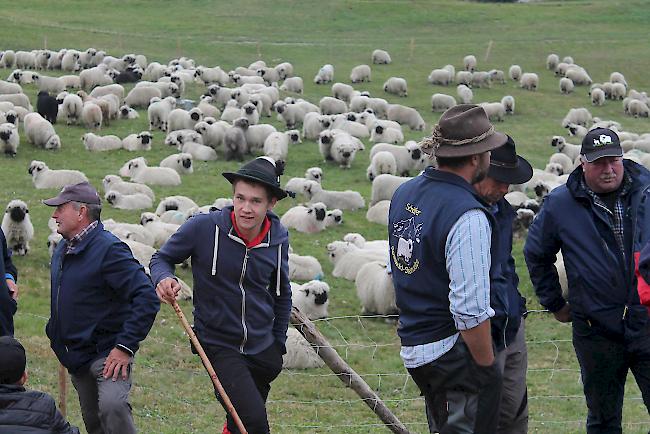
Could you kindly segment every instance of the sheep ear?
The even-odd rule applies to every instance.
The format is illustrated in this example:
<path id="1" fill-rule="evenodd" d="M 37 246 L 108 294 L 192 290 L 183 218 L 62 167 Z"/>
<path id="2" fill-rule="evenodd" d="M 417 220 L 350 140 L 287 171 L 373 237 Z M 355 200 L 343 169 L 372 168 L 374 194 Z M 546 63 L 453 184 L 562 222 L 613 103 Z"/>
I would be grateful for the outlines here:
<path id="1" fill-rule="evenodd" d="M 304 290 L 306 296 L 310 295 L 309 294 L 309 289 L 303 289 L 303 292 Z"/>
<path id="2" fill-rule="evenodd" d="M 308 209 L 307 212 L 309 214 L 311 214 L 313 211 L 313 209 Z"/>

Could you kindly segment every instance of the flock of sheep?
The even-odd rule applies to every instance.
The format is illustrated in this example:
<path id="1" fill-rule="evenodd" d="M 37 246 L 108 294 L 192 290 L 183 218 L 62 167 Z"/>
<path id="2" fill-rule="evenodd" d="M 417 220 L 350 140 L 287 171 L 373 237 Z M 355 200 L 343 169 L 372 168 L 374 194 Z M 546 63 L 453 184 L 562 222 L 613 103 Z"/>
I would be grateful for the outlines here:
<path id="1" fill-rule="evenodd" d="M 146 268 L 154 252 L 193 214 L 210 212 L 233 203 L 229 198 L 219 198 L 210 204 L 198 204 L 186 195 L 170 195 L 157 203 L 151 185 L 180 189 L 184 177 L 193 174 L 193 161 L 244 160 L 259 154 L 290 162 L 292 150 L 304 141 L 316 143 L 325 167 L 306 167 L 304 176 L 288 179 L 285 188 L 298 196 L 300 202 L 281 216 L 284 226 L 303 233 L 317 233 L 343 222 L 343 213 L 367 208 L 367 221 L 386 226 L 390 200 L 397 187 L 434 162 L 412 141 L 405 141 L 404 128 L 426 134 L 426 123 L 417 109 L 385 99 L 408 97 L 408 83 L 403 77 L 391 77 L 383 84 L 384 98 L 352 86 L 371 81 L 372 69 L 393 62 L 388 52 L 376 49 L 371 56 L 372 67 L 366 64 L 352 68 L 348 83 L 334 81 L 335 67 L 328 63 L 317 70 L 313 83 L 331 86 L 331 94 L 314 103 L 303 98 L 304 82 L 288 61 L 271 67 L 261 60 L 227 72 L 218 67 L 197 66 L 194 60 L 183 57 L 162 64 L 131 53 L 117 58 L 90 47 L 86 51 L 71 50 L 0 51 L 0 67 L 12 70 L 6 81 L 0 80 L 0 146 L 7 156 L 16 156 L 22 137 L 34 146 L 49 150 L 60 149 L 62 142 L 56 131 L 62 125 L 83 125 L 88 131 L 80 139 L 88 152 L 109 152 L 120 148 L 140 154 L 126 162 L 115 174 L 107 174 L 102 181 L 105 201 L 116 209 L 143 210 L 138 224 L 104 220 L 105 227 L 129 245 L 134 255 Z M 396 314 L 394 291 L 387 267 L 387 240 L 367 240 L 359 233 L 349 233 L 342 240 L 329 243 L 326 250 L 333 265 L 332 276 L 354 281 L 364 313 Z M 441 112 L 458 103 L 474 103 L 474 89 L 516 81 L 523 90 L 534 91 L 539 87 L 539 75 L 512 64 L 506 73 L 501 70 L 480 71 L 475 56 L 468 55 L 458 73 L 452 64 L 433 69 L 426 79 L 434 86 L 456 86 L 456 96 L 438 92 L 431 96 L 431 110 Z M 559 79 L 559 93 L 569 94 L 578 86 L 589 86 L 589 101 L 596 107 L 610 100 L 622 100 L 625 115 L 648 117 L 648 94 L 629 88 L 623 74 L 613 71 L 607 83 L 593 83 L 587 71 L 569 58 L 550 54 L 546 66 Z M 516 229 L 525 230 L 539 210 L 544 195 L 564 182 L 577 163 L 578 146 L 557 135 L 550 144 L 558 149 L 544 169 L 535 169 L 533 179 L 508 193 L 507 198 L 517 209 Z M 329 289 L 321 264 L 315 257 L 290 252 L 289 262 L 294 304 L 311 319 L 327 317 Z M 627 157 L 650 168 L 650 134 L 627 133 L 618 122 L 594 118 L 585 107 L 573 108 L 561 122 L 570 137 L 580 140 L 591 127 L 606 126 L 618 130 Z M 364 198 L 359 192 L 327 190 L 321 182 L 333 165 L 349 170 L 355 157 L 371 145 L 365 177 L 372 183 L 371 198 Z M 34 233 L 26 203 L 15 199 L 7 207 L 2 226 L 11 249 L 18 255 L 28 254 Z M 44 161 L 33 160 L 28 169 L 36 189 L 56 189 L 88 179 L 81 171 L 50 168 Z M 290 329 L 285 367 L 298 368 L 319 366 L 322 362 L 301 336 Z M 115 121 L 126 122 L 147 115 L 149 129 L 124 136 L 102 135 L 101 128 Z M 154 166 L 143 157 L 151 148 L 154 129 L 165 133 L 165 144 L 178 150 Z M 493 122 L 515 114 L 515 98 L 506 94 L 499 102 L 480 102 Z M 190 86 L 199 87 L 203 95 L 197 102 L 184 99 Z M 51 253 L 61 237 L 51 223 L 48 244 Z M 36 110 L 23 90 L 24 85 L 37 87 Z M 273 116 L 286 128 L 281 132 L 266 120 Z M 182 298 L 192 298 L 191 287 L 183 282 Z M 62 71 L 62 76 L 47 75 L 53 70 Z"/>

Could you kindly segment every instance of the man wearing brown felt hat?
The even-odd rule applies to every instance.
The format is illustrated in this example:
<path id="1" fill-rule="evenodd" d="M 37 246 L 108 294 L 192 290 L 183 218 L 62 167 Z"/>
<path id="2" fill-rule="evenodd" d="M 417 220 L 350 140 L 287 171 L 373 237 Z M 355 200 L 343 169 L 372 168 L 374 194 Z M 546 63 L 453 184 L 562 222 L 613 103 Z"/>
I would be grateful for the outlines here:
<path id="1" fill-rule="evenodd" d="M 427 408 L 440 432 L 496 433 L 501 386 L 501 376 L 495 362 L 495 353 L 491 333 L 490 319 L 495 313 L 490 304 L 490 283 L 494 251 L 498 246 L 498 238 L 493 232 L 495 221 L 486 203 L 471 185 L 484 179 L 490 167 L 490 151 L 507 143 L 507 135 L 495 131 L 483 108 L 475 105 L 458 105 L 443 113 L 431 136 L 424 139 L 420 145 L 423 151 L 437 158 L 438 168 L 427 167 L 423 173 L 399 187 L 392 198 L 388 224 L 391 268 L 399 313 L 398 334 L 401 340 L 401 356 L 405 366 L 426 398 Z"/>

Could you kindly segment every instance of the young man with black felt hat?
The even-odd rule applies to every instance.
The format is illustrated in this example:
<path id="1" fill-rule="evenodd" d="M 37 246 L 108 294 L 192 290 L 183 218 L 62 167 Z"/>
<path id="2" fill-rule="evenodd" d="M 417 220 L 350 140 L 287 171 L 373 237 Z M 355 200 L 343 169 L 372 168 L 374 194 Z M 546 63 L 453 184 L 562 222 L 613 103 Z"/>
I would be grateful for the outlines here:
<path id="1" fill-rule="evenodd" d="M 586 425 L 587 433 L 622 433 L 622 412 L 627 374 L 631 369 L 642 395 L 645 406 L 650 410 L 650 323 L 646 296 L 643 280 L 638 278 L 639 254 L 650 237 L 650 172 L 638 163 L 624 159 L 618 135 L 608 128 L 595 128 L 585 135 L 581 148 L 581 165 L 570 174 L 566 184 L 554 189 L 546 198 L 539 214 L 530 227 L 524 251 L 531 280 L 541 304 L 561 322 L 572 322 L 573 344 L 579 364 L 588 411 Z M 556 253 L 562 250 L 568 284 L 568 301 L 563 298 L 557 271 L 554 265 Z"/>
<path id="2" fill-rule="evenodd" d="M 419 144 L 424 152 L 435 155 L 439 168 L 428 167 L 421 175 L 399 186 L 391 201 L 388 225 L 391 267 L 399 315 L 398 332 L 402 345 L 400 354 L 405 366 L 426 399 L 427 405 L 440 432 L 467 432 L 492 434 L 496 431 L 501 385 L 491 334 L 490 319 L 495 313 L 490 306 L 490 281 L 498 239 L 493 231 L 494 217 L 483 200 L 472 185 L 484 179 L 490 167 L 490 151 L 505 144 L 508 136 L 495 131 L 483 108 L 475 105 L 458 105 L 443 113 L 431 136 Z"/>
<path id="3" fill-rule="evenodd" d="M 223 386 L 248 432 L 254 434 L 270 432 L 265 406 L 271 383 L 281 371 L 291 307 L 291 291 L 288 274 L 288 232 L 272 209 L 278 201 L 286 197 L 288 193 L 279 186 L 284 163 L 274 161 L 268 157 L 259 157 L 245 164 L 236 172 L 227 172 L 222 175 L 233 185 L 233 205 L 207 214 L 194 216 L 179 228 L 152 258 L 150 268 L 159 299 L 169 303 L 181 288 L 174 276 L 174 266 L 191 257 L 194 282 L 194 311 L 195 331 Z M 239 433 L 232 418 L 228 415 L 224 433 Z"/>

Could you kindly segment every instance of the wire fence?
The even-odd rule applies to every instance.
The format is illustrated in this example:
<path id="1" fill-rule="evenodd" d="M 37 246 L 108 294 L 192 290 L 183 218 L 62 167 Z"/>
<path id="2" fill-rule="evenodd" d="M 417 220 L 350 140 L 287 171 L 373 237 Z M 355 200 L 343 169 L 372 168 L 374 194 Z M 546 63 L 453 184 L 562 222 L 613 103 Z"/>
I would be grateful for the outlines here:
<path id="1" fill-rule="evenodd" d="M 423 398 L 399 359 L 399 342 L 394 333 L 394 317 L 350 315 L 313 321 L 341 356 L 364 379 L 411 432 L 427 432 Z M 267 405 L 272 430 L 279 433 L 334 432 L 387 432 L 384 425 L 368 409 L 364 400 L 343 386 L 336 374 L 325 368 L 303 370 L 284 370 L 273 386 Z M 143 345 L 144 355 L 138 355 L 134 370 L 134 394 L 142 395 L 145 406 L 134 405 L 135 416 L 155 421 L 162 426 L 173 424 L 174 415 L 166 414 L 165 407 L 156 407 L 158 401 L 189 413 L 203 407 L 218 410 L 207 375 L 197 359 L 186 359 L 189 347 L 181 330 L 167 319 L 158 322 Z M 570 339 L 528 339 L 527 343 L 529 360 L 528 372 L 529 432 L 584 432 L 586 412 L 579 371 Z M 624 401 L 624 432 L 648 432 L 650 422 L 639 391 L 633 380 L 629 382 Z M 38 385 L 47 386 L 47 382 L 37 380 L 51 375 L 43 360 L 31 360 L 29 368 Z M 20 311 L 16 319 L 27 318 L 44 324 L 48 317 Z M 172 377 L 182 387 L 163 387 L 161 379 Z M 68 401 L 73 403 L 77 396 L 72 391 Z M 172 331 L 161 330 L 161 324 Z M 53 355 L 46 353 L 52 363 Z"/>

